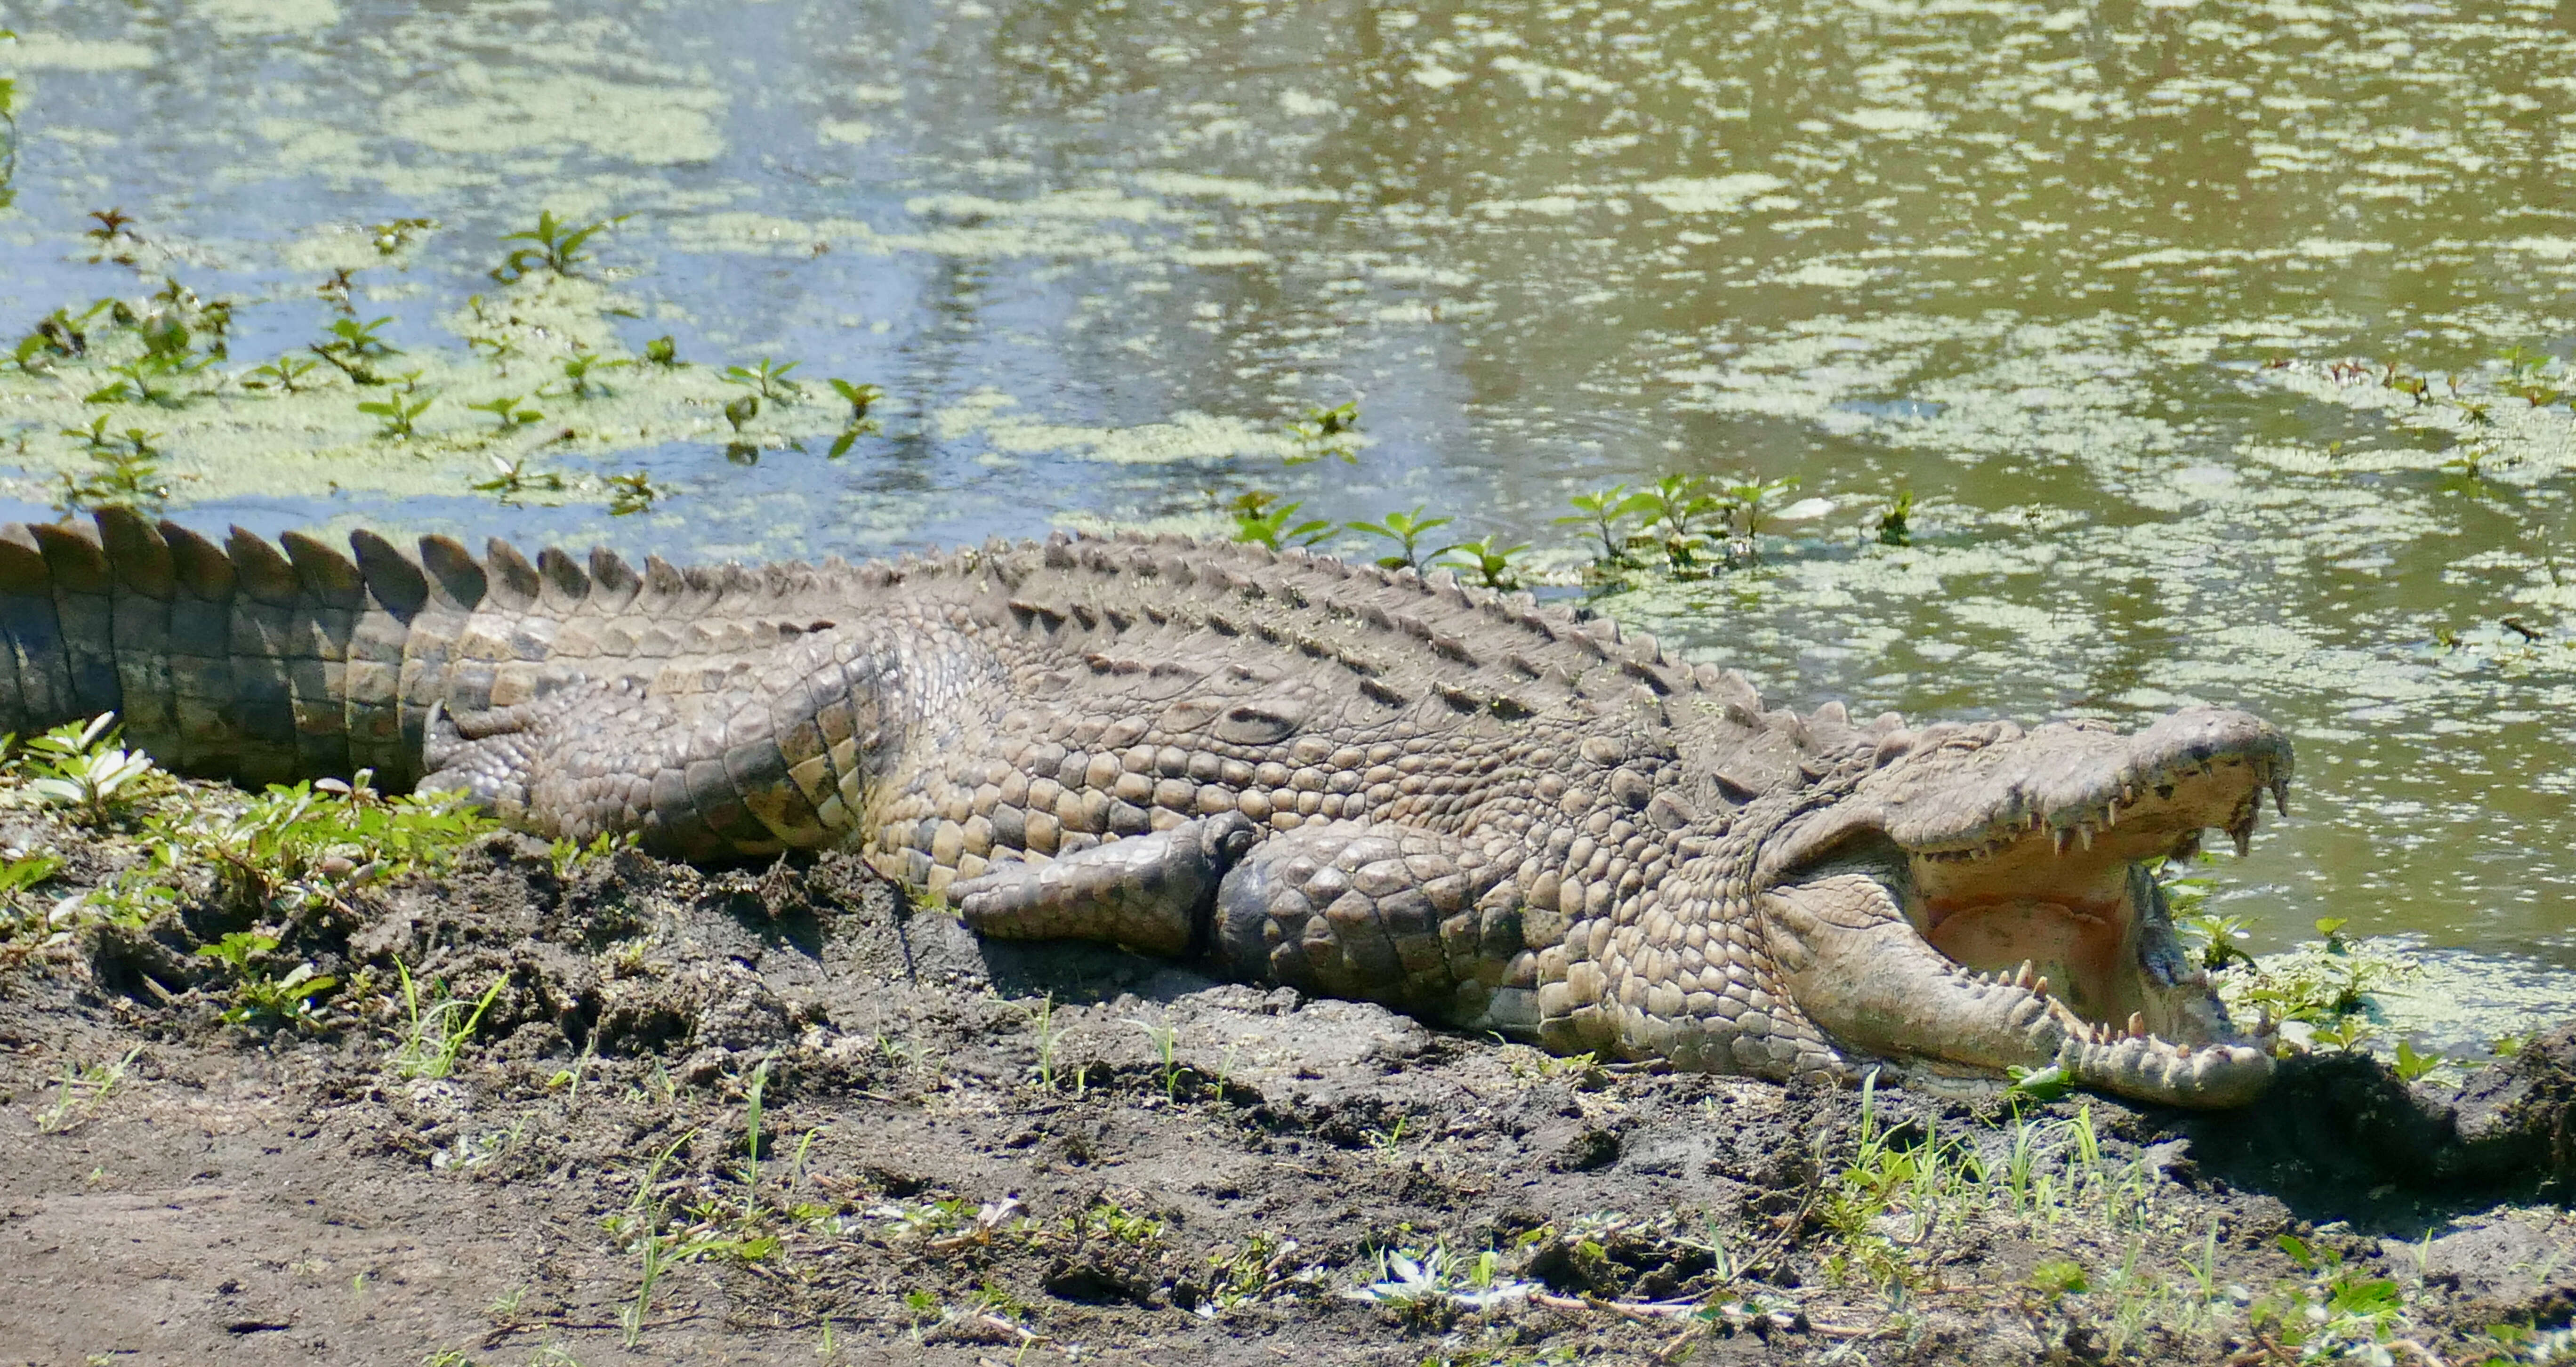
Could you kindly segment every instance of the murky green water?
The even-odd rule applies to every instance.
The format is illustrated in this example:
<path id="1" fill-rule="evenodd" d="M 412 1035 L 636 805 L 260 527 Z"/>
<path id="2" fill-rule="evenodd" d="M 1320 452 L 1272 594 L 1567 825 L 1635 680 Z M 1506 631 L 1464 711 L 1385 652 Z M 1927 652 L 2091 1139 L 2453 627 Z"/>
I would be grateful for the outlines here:
<path id="1" fill-rule="evenodd" d="M 1944 714 L 2132 713 L 2194 699 L 2251 706 L 2291 727 L 2300 747 L 2299 813 L 2230 873 L 2229 903 L 2280 944 L 2321 914 L 2517 962 L 2576 964 L 2575 530 L 2568 501 L 2576 412 L 2508 393 L 2507 346 L 2558 357 L 2525 388 L 2565 384 L 2576 251 L 2576 4 L 1483 3 L 1399 9 L 1340 3 L 441 3 L 279 0 L 16 4 L 0 66 L 19 78 L 17 201 L 0 219 L 0 331 L 174 274 L 201 296 L 237 299 L 230 372 L 305 344 L 335 315 L 313 289 L 336 267 L 442 398 L 414 442 L 379 441 L 346 387 L 291 399 L 235 389 L 177 410 L 82 404 L 72 381 L 0 377 L 0 435 L 22 433 L 21 514 L 78 452 L 55 428 L 103 410 L 164 433 L 180 517 L 261 526 L 373 519 L 726 554 L 858 553 L 1111 520 L 1219 528 L 1224 500 L 1258 487 L 1345 519 L 1421 504 L 1577 567 L 1569 494 L 1676 472 L 1797 478 L 1834 510 L 1763 539 L 1761 563 L 1607 604 L 1791 699 Z M 701 363 L 777 358 L 887 389 L 886 431 L 827 461 L 837 400 L 763 414 L 758 465 L 728 462 L 715 372 L 626 372 L 614 397 L 530 400 L 550 418 L 504 439 L 462 404 L 536 390 L 572 339 L 619 356 L 664 333 Z M 604 281 L 511 295 L 483 274 L 543 206 L 576 219 L 632 215 L 600 242 Z M 1356 398 L 1369 442 L 1358 464 L 1283 465 L 1286 420 Z M 470 490 L 498 453 L 573 482 L 513 508 Z M 678 491 L 646 515 L 610 519 L 601 477 L 626 470 Z M 132 214 L 136 270 L 90 261 L 89 210 Z M 412 215 L 441 223 L 420 245 L 379 257 L 359 227 Z M 1879 545 L 1877 520 L 1899 490 L 1915 494 L 1912 546 Z M 474 334 L 521 348 L 496 365 L 465 350 Z"/>

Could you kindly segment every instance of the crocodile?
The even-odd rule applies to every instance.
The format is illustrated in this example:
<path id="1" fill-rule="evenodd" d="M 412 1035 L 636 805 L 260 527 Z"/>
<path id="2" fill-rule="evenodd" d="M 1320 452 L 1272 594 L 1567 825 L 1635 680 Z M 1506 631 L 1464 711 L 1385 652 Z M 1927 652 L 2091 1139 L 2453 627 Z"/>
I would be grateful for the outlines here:
<path id="1" fill-rule="evenodd" d="M 1684 661 L 1606 618 L 1409 569 L 1169 536 L 1057 536 L 883 562 L 693 567 L 491 543 L 480 557 L 443 535 L 407 551 L 379 534 L 210 537 L 114 507 L 81 524 L 0 527 L 0 726 L 20 732 L 114 711 L 129 741 L 177 771 L 255 784 L 370 772 L 383 788 L 457 789 L 531 834 L 580 840 L 624 832 L 671 856 L 714 861 L 841 845 L 945 903 L 984 936 L 1099 939 L 1315 994 L 1376 1001 L 1439 1023 L 1688 1070 L 1980 1088 L 2023 1069 L 2155 1103 L 2226 1108 L 2254 1099 L 2272 1076 L 2271 1054 L 2237 1030 L 2177 935 L 2153 869 L 2222 830 L 2244 850 L 2266 794 L 2285 813 L 2292 750 L 2278 730 L 2246 712 L 2195 707 L 2128 732 L 2099 721 L 1933 723 L 1768 707 L 1741 673 Z"/>

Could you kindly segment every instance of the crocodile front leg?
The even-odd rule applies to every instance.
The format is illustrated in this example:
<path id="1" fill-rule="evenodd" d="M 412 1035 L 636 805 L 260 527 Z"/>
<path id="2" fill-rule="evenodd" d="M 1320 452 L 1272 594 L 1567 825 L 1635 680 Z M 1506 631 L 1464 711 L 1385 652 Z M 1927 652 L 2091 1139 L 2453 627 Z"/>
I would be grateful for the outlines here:
<path id="1" fill-rule="evenodd" d="M 1146 953 L 1179 956 L 1206 945 L 1208 923 L 1221 881 L 1259 837 L 1258 827 L 1240 814 L 1226 814 L 1088 848 L 1045 862 L 1011 860 L 994 863 L 985 874 L 951 883 L 946 892 L 970 929 L 1001 938 L 1104 940 Z"/>
<path id="2" fill-rule="evenodd" d="M 2270 1060 L 2257 1049 L 2223 1042 L 2193 1050 L 2087 1023 L 2047 992 L 2045 982 L 1997 981 L 1949 961 L 1925 942 L 1879 879 L 1847 872 L 1768 890 L 1760 899 L 1773 957 L 1793 1001 L 1813 1023 L 1849 1052 L 1885 1059 L 1901 1071 L 1991 1077 L 2015 1066 L 2035 1071 L 2057 1065 L 2076 1083 L 2151 1101 L 2203 1107 L 2243 1104 L 2270 1081 Z"/>
<path id="3" fill-rule="evenodd" d="M 1088 938 L 1159 953 L 1206 952 L 1238 975 L 1332 997 L 1377 1001 L 1445 1021 L 1481 1028 L 1526 1030 L 1535 1026 L 1533 957 L 1523 950 L 1513 869 L 1450 837 L 1393 823 L 1325 822 L 1261 839 L 1260 829 L 1240 815 L 1220 815 L 1074 852 L 1045 863 L 1004 862 L 947 890 L 971 928 L 1003 938 Z"/>

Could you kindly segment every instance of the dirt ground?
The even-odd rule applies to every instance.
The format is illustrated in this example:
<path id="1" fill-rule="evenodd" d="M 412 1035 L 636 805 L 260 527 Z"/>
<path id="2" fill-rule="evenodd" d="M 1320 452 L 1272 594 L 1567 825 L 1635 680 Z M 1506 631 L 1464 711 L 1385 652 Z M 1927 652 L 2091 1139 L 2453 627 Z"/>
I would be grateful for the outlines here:
<path id="1" fill-rule="evenodd" d="M 2487 1325 L 2561 1326 L 2576 1303 L 2576 1225 L 2558 1205 L 2571 1164 L 2568 1077 L 2535 1048 L 2485 1103 L 2515 1111 L 2514 1148 L 2468 1152 L 2444 1111 L 2359 1059 L 2296 1069 L 2256 1113 L 2205 1121 L 2073 1096 L 2016 1117 L 1999 1105 L 1825 1091 L 1556 1060 L 1519 1046 L 1435 1032 L 1381 1009 L 1232 984 L 1100 948 L 985 944 L 844 856 L 709 873 L 621 851 L 561 873 L 541 845 L 497 836 L 444 873 L 337 897 L 250 964 L 308 964 L 337 981 L 310 1019 L 260 1028 L 224 1019 L 239 980 L 198 949 L 248 925 L 211 900 L 13 947 L 0 973 L 0 1363 L 1270 1363 L 2284 1361 L 2488 1361 Z"/>

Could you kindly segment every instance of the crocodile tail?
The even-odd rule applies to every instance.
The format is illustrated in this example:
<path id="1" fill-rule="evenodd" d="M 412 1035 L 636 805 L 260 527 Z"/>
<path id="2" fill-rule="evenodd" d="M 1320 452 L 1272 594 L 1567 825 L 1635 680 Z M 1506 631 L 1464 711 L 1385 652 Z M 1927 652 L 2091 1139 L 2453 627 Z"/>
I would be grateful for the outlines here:
<path id="1" fill-rule="evenodd" d="M 434 574 L 371 532 L 353 535 L 354 558 L 311 536 L 290 532 L 274 543 L 236 527 L 221 544 L 173 522 L 153 523 L 127 508 L 96 513 L 94 529 L 71 524 L 0 525 L 0 729 L 23 735 L 111 711 L 119 714 L 127 740 L 175 770 L 257 784 L 374 770 L 388 786 L 407 786 L 418 777 L 422 721 L 402 704 L 415 656 L 433 656 L 441 638 L 413 628 L 465 616 Z"/>

